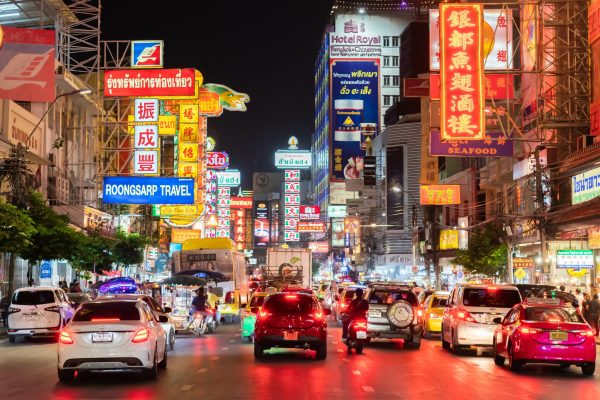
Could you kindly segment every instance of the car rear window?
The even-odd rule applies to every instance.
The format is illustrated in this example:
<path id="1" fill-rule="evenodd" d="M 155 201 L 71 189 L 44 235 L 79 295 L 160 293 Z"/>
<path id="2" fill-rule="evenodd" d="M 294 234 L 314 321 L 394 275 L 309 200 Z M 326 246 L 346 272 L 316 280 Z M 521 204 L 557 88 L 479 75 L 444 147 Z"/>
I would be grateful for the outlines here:
<path id="1" fill-rule="evenodd" d="M 351 300 L 353 298 L 355 293 L 355 289 L 347 289 L 345 293 L 344 294 L 344 299 L 349 300 Z"/>
<path id="2" fill-rule="evenodd" d="M 473 307 L 511 308 L 516 304 L 520 303 L 521 299 L 518 290 L 498 289 L 491 289 L 483 288 L 481 289 L 469 288 L 464 289 L 463 305 Z"/>
<path id="3" fill-rule="evenodd" d="M 574 308 L 560 308 L 538 307 L 534 307 L 525 309 L 525 320 L 529 321 L 544 322 L 560 322 L 583 323 L 584 321 Z"/>
<path id="4" fill-rule="evenodd" d="M 447 298 L 448 297 L 434 297 L 432 300 L 432 302 L 431 307 L 434 308 L 444 307 L 446 306 Z"/>
<path id="5" fill-rule="evenodd" d="M 301 295 L 288 294 L 284 295 L 270 295 L 264 305 L 264 308 L 273 313 L 290 314 L 303 314 L 312 312 L 314 310 L 315 304 L 312 297 Z"/>
<path id="6" fill-rule="evenodd" d="M 12 300 L 12 304 L 25 305 L 35 305 L 52 303 L 56 302 L 54 294 L 51 290 L 40 290 L 38 291 L 19 291 L 14 294 Z"/>
<path id="7" fill-rule="evenodd" d="M 416 295 L 409 291 L 378 290 L 373 290 L 369 296 L 369 304 L 378 304 L 382 305 L 387 304 L 392 304 L 399 300 L 403 300 L 408 302 L 414 306 L 418 305 L 418 301 Z"/>
<path id="8" fill-rule="evenodd" d="M 80 322 L 88 322 L 94 319 L 110 318 L 111 319 L 118 319 L 122 321 L 140 321 L 140 314 L 135 302 L 102 302 L 100 303 L 91 303 L 85 304 L 78 310 L 73 319 L 73 321 Z"/>
<path id="9" fill-rule="evenodd" d="M 266 297 L 264 296 L 253 296 L 251 300 L 250 307 L 261 307 L 263 304 Z"/>

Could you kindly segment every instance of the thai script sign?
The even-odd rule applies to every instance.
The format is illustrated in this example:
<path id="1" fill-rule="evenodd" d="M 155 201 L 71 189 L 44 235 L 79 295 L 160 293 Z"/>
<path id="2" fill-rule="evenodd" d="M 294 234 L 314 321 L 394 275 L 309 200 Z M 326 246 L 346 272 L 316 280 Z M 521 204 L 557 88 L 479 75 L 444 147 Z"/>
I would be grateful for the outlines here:
<path id="1" fill-rule="evenodd" d="M 195 80 L 194 69 L 188 68 L 183 69 L 148 69 L 110 70 L 105 72 L 104 77 L 104 94 L 108 97 L 131 97 L 154 96 L 173 96 L 190 97 L 195 95 Z"/>
<path id="2" fill-rule="evenodd" d="M 284 169 L 288 168 L 292 168 L 307 169 L 311 167 L 312 161 L 311 152 L 307 150 L 278 150 L 275 154 L 275 164 L 276 168 Z"/>
<path id="3" fill-rule="evenodd" d="M 571 184 L 572 204 L 579 204 L 600 196 L 600 167 L 598 167 L 573 176 Z"/>

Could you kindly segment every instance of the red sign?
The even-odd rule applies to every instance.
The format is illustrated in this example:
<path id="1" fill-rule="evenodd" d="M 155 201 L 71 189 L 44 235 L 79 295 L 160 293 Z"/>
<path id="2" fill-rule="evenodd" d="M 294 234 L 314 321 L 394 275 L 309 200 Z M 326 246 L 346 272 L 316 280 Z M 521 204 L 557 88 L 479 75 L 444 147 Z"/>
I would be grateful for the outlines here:
<path id="1" fill-rule="evenodd" d="M 325 254 L 329 253 L 329 242 L 327 241 L 320 241 L 316 242 L 309 242 L 308 244 L 308 248 L 314 253 L 321 253 Z"/>
<path id="2" fill-rule="evenodd" d="M 318 220 L 320 217 L 320 206 L 299 206 L 299 216 L 300 220 Z"/>
<path id="3" fill-rule="evenodd" d="M 183 69 L 144 69 L 110 70 L 105 72 L 104 79 L 104 95 L 108 97 L 134 97 L 165 96 L 178 96 L 187 97 L 195 95 L 195 80 L 194 69 L 190 68 Z"/>
<path id="4" fill-rule="evenodd" d="M 231 197 L 230 202 L 230 208 L 235 209 L 251 209 L 253 206 L 253 199 L 250 197 Z"/>
<path id="5" fill-rule="evenodd" d="M 227 169 L 229 166 L 229 157 L 228 153 L 224 152 L 207 152 L 207 168 L 212 169 Z"/>
<path id="6" fill-rule="evenodd" d="M 306 221 L 299 221 L 297 224 L 297 231 L 300 232 L 311 232 L 322 233 L 326 231 L 326 226 L 324 222 L 318 221 L 320 222 Z"/>
<path id="7" fill-rule="evenodd" d="M 487 100 L 497 99 L 495 100 L 510 99 L 514 99 L 514 75 L 510 74 L 493 74 L 489 73 L 484 75 L 484 86 Z M 430 74 L 430 94 L 431 100 L 440 100 L 440 74 Z"/>
<path id="8" fill-rule="evenodd" d="M 199 111 L 201 115 L 210 116 L 219 116 L 222 114 L 223 110 L 220 100 L 220 96 L 218 93 L 210 91 L 208 89 L 201 87 L 199 90 L 199 97 L 198 99 Z"/>
<path id="9" fill-rule="evenodd" d="M 460 204 L 460 185 L 420 185 L 420 205 L 456 205 Z"/>
<path id="10" fill-rule="evenodd" d="M 589 45 L 593 44 L 596 40 L 600 38 L 600 1 L 592 1 L 592 3 L 589 7 L 588 12 L 588 39 Z"/>
<path id="11" fill-rule="evenodd" d="M 233 240 L 235 241 L 237 250 L 243 250 L 246 246 L 245 214 L 245 210 L 241 209 L 232 211 L 233 227 Z"/>
<path id="12" fill-rule="evenodd" d="M 55 99 L 55 76 L 54 72 L 55 58 L 55 30 L 30 29 L 3 27 L 4 41 L 0 55 L 0 97 L 17 101 L 49 102 Z"/>
<path id="13" fill-rule="evenodd" d="M 430 83 L 428 78 L 405 78 L 403 81 L 403 97 L 425 97 L 429 96 L 430 90 Z"/>
<path id="14" fill-rule="evenodd" d="M 483 140 L 485 131 L 484 108 L 484 83 L 482 50 L 483 40 L 482 32 L 483 18 L 483 4 L 447 3 L 440 3 L 440 46 L 441 68 L 440 72 L 441 80 L 441 140 Z"/>
<path id="15" fill-rule="evenodd" d="M 600 136 L 600 101 L 596 101 L 590 105 L 590 135 L 596 136 Z"/>

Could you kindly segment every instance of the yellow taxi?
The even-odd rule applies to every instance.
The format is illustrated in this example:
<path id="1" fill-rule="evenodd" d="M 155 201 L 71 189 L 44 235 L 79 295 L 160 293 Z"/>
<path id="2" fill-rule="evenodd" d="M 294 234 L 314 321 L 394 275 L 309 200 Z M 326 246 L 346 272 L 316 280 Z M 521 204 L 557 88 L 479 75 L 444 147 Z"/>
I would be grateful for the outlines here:
<path id="1" fill-rule="evenodd" d="M 433 334 L 441 334 L 441 326 L 442 318 L 448 297 L 449 297 L 449 292 L 445 291 L 435 291 L 425 299 L 422 306 L 423 308 L 423 336 L 428 337 Z"/>
<path id="2" fill-rule="evenodd" d="M 254 335 L 254 329 L 257 315 L 261 308 L 266 298 L 270 293 L 268 292 L 255 292 L 241 314 L 241 334 L 242 340 L 246 340 L 252 343 Z"/>

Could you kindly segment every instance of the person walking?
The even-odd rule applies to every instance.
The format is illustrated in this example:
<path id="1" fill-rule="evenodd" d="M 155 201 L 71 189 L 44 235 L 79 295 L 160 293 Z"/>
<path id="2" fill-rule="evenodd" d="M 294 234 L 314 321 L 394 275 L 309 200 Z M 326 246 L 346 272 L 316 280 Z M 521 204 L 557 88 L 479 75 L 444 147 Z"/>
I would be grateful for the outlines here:
<path id="1" fill-rule="evenodd" d="M 592 297 L 589 294 L 585 293 L 584 294 L 583 293 L 584 299 L 581 305 L 581 313 L 586 322 L 589 322 L 589 305 L 591 301 Z"/>
<path id="2" fill-rule="evenodd" d="M 588 321 L 594 330 L 596 337 L 600 336 L 600 303 L 598 294 L 594 294 L 592 299 L 589 303 L 589 316 L 590 320 Z"/>

